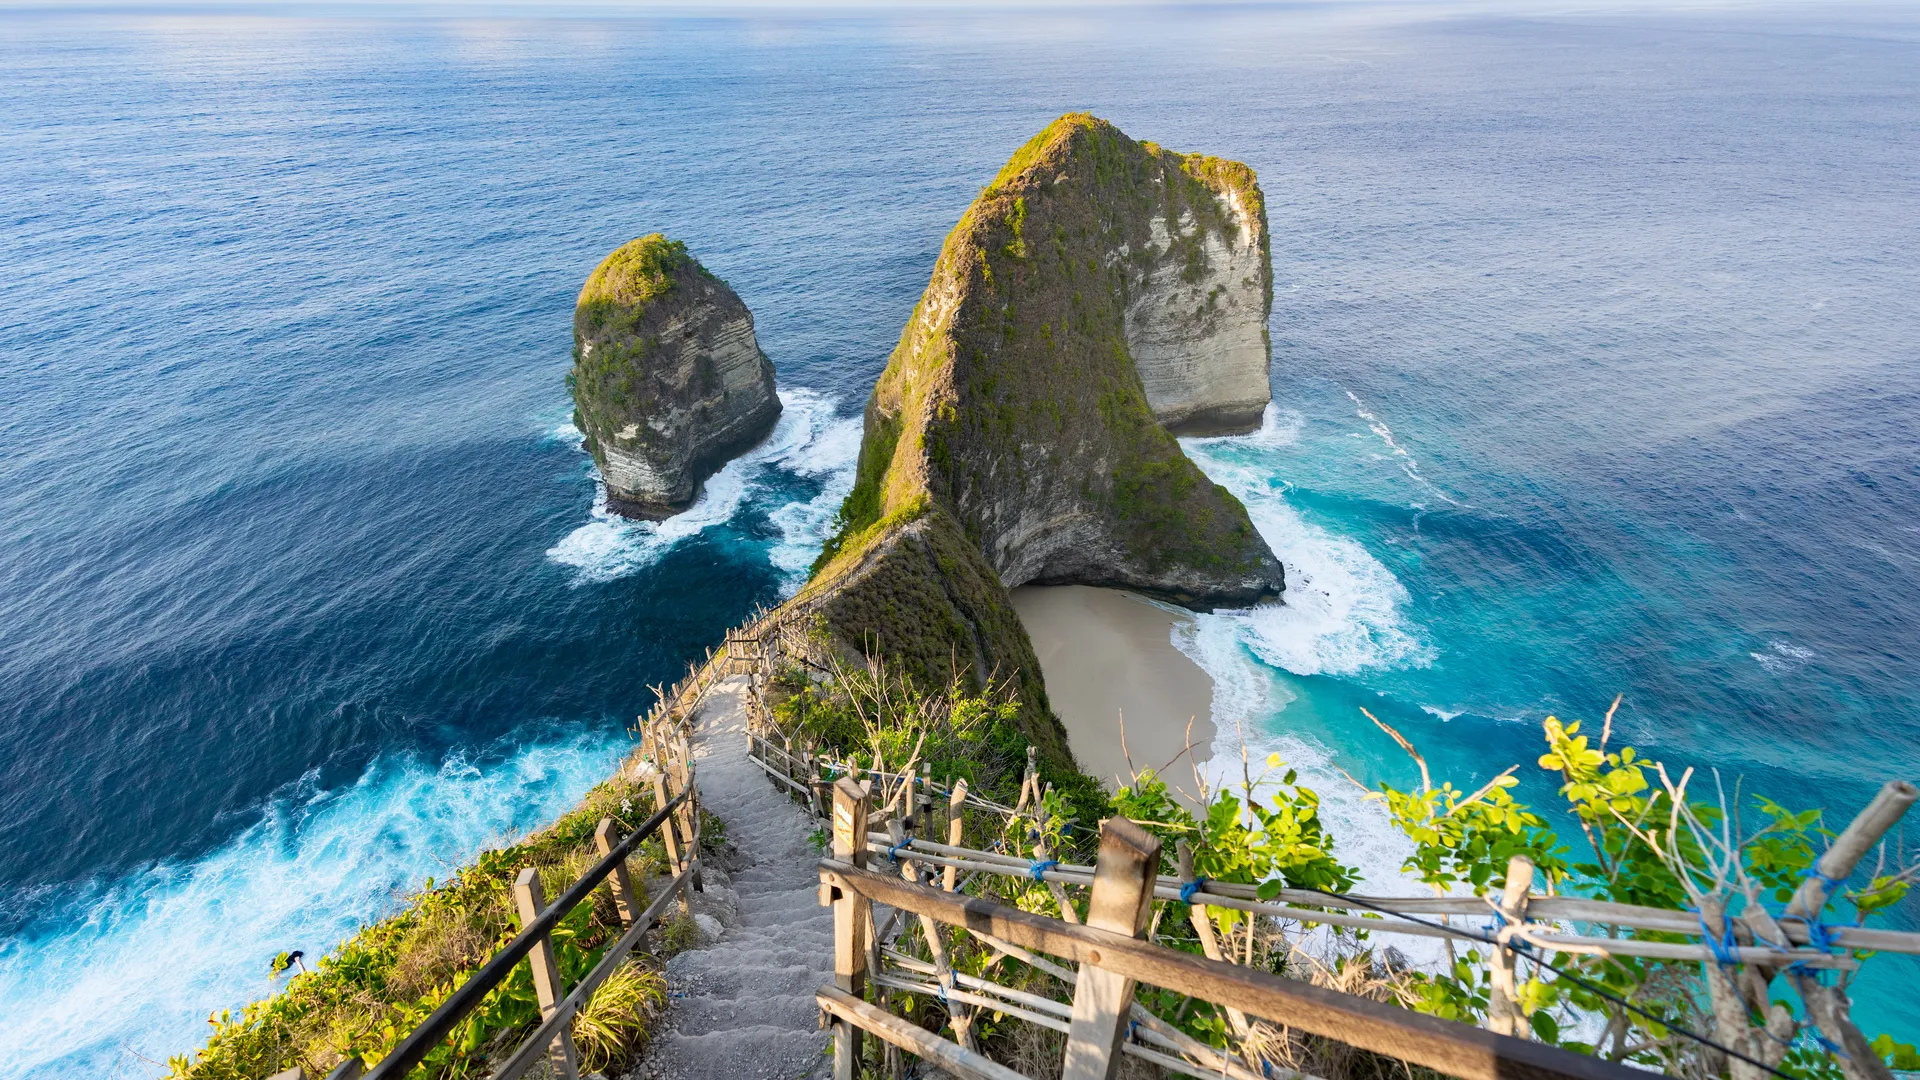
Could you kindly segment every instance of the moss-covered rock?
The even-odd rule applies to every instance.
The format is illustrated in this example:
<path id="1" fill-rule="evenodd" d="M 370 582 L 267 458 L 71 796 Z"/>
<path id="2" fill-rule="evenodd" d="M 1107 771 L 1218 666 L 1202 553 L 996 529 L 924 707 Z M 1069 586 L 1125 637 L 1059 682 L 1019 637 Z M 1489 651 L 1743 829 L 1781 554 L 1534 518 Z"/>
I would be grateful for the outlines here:
<path id="1" fill-rule="evenodd" d="M 855 485 L 802 597 L 814 603 L 841 647 L 934 689 L 951 683 L 1009 688 L 1020 698 L 1019 727 L 1064 783 L 1074 763 L 1063 730 L 1050 710 L 1038 663 L 1006 589 L 1024 583 L 1080 583 L 1127 587 L 1198 607 L 1250 604 L 1283 588 L 1282 570 L 1235 498 L 1206 479 L 1183 453 L 1167 427 L 1244 430 L 1256 424 L 1268 399 L 1266 323 L 1272 288 L 1263 200 L 1250 168 L 1135 142 L 1101 120 L 1076 113 L 1060 119 L 1019 150 L 949 235 L 931 279 L 868 403 Z"/>
<path id="2" fill-rule="evenodd" d="M 1083 113 L 1057 120 L 1018 151 L 950 233 L 927 288 L 869 402 L 857 485 L 844 510 L 846 531 L 828 551 L 900 508 L 927 499 L 948 510 L 1006 585 L 1074 583 L 1126 587 L 1199 608 L 1248 605 L 1283 589 L 1282 569 L 1233 495 L 1208 480 L 1185 456 L 1166 425 L 1243 430 L 1255 425 L 1268 399 L 1265 325 L 1271 289 L 1264 201 L 1251 170 L 1238 163 L 1162 150 Z"/>
<path id="3" fill-rule="evenodd" d="M 611 253 L 589 276 L 579 296 L 574 319 L 574 367 L 567 380 L 576 404 L 576 422 L 606 482 L 611 507 L 633 516 L 657 518 L 683 510 L 695 500 L 706 477 L 770 432 L 780 413 L 772 366 L 757 344 L 751 314 L 731 288 L 706 270 L 681 244 L 656 233 L 634 240 Z"/>
<path id="4" fill-rule="evenodd" d="M 815 601 L 826 628 L 854 657 L 880 660 L 888 671 L 934 691 L 957 682 L 970 693 L 1010 693 L 1017 701 L 1020 736 L 1039 747 L 1049 762 L 1069 770 L 1074 767 L 1064 730 L 1051 712 L 1036 656 L 1000 579 L 947 511 L 924 503 L 875 524 L 837 559 L 821 569 L 800 596 Z"/>

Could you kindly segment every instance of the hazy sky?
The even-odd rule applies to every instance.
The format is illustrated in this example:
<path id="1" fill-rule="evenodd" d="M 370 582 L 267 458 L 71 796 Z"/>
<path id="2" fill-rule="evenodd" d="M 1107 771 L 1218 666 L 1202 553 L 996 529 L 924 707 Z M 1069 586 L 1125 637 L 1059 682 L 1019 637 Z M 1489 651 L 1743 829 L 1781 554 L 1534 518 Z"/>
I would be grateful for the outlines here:
<path id="1" fill-rule="evenodd" d="M 559 3 L 539 3 L 526 0 L 460 0 L 456 2 L 422 2 L 418 0 L 357 0 L 322 4 L 306 0 L 88 0 L 81 2 L 50 2 L 46 0 L 0 0 L 0 9 L 22 10 L 295 12 L 303 14 L 381 14 L 455 15 L 478 12 L 548 17 L 576 13 L 701 14 L 720 9 L 732 12 L 813 10 L 910 13 L 944 9 L 972 10 L 984 7 L 1040 10 L 1070 8 L 1128 7 L 1292 10 L 1304 13 L 1360 10 L 1414 17 L 1477 12 L 1554 15 L 1609 12 L 1701 12 L 1739 9 L 1831 14 L 1845 12 L 1863 15 L 1901 10 L 1904 5 L 1876 3 L 1786 2 L 1779 0 L 1295 0 L 1276 4 L 1259 0 L 1212 0 L 1203 4 L 1159 0 L 970 0 L 966 2 L 902 4 L 894 0 L 679 0 L 565 0 Z"/>

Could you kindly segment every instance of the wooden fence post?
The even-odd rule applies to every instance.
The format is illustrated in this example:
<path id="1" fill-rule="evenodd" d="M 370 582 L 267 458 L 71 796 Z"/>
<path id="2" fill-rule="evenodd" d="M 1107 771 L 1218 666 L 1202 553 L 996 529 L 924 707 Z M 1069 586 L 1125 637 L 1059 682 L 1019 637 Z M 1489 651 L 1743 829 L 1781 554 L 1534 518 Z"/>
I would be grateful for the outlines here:
<path id="1" fill-rule="evenodd" d="M 615 866 L 608 879 L 609 888 L 612 894 L 619 917 L 623 926 L 631 926 L 641 910 L 634 895 L 626 861 L 623 857 Z M 611 853 L 615 845 L 613 836 L 614 820 L 610 817 L 601 819 L 595 834 L 596 849 L 603 858 Z"/>
<path id="2" fill-rule="evenodd" d="M 543 936 L 528 955 L 537 999 L 543 1019 L 553 1015 L 560 1001 L 565 997 L 550 936 Z M 527 926 L 539 917 L 545 906 L 537 869 L 529 866 L 520 872 L 514 886 L 514 897 L 522 927 Z M 565 1080 L 577 1080 L 577 1056 L 569 1031 L 563 1031 L 555 1037 L 549 1052 L 549 1059 L 557 1076 Z"/>
<path id="3" fill-rule="evenodd" d="M 669 877 L 676 876 L 685 868 L 680 853 L 680 846 L 677 838 L 674 817 L 670 815 L 660 824 L 660 832 L 669 862 Z M 671 799 L 667 778 L 663 767 L 658 767 L 654 776 L 654 786 L 656 801 L 656 812 L 666 807 Z M 681 889 L 678 899 L 682 916 L 690 916 L 692 910 L 687 890 Z"/>
<path id="4" fill-rule="evenodd" d="M 1487 1027 L 1496 1033 L 1526 1038 L 1528 1030 L 1526 1016 L 1518 1001 L 1515 953 L 1496 944 L 1490 962 L 1491 986 Z M 1534 878 L 1535 866 L 1526 855 L 1515 855 L 1509 861 L 1500 907 L 1507 928 L 1522 926 L 1527 918 L 1528 899 Z M 1503 944 L 1512 937 L 1510 933 L 1504 933 L 1499 937 Z"/>
<path id="5" fill-rule="evenodd" d="M 1101 838 L 1086 922 L 1090 927 L 1143 938 L 1149 922 L 1161 848 L 1159 840 L 1125 818 L 1110 818 L 1101 824 Z M 1109 1080 L 1120 1058 L 1119 1048 L 1126 1035 L 1136 980 L 1099 968 L 1096 952 L 1078 971 L 1061 1080 Z"/>
<path id="6" fill-rule="evenodd" d="M 865 939 L 871 904 L 865 896 L 843 889 L 834 901 L 835 951 L 835 984 L 838 989 L 856 997 L 863 996 L 866 979 L 867 948 Z M 833 858 L 864 868 L 867 862 L 868 789 L 850 778 L 841 778 L 833 787 Z M 861 1057 L 861 1029 L 843 1019 L 834 1020 L 834 1080 L 858 1080 Z"/>
<path id="7" fill-rule="evenodd" d="M 692 887 L 694 891 L 704 891 L 702 876 L 697 866 L 697 853 L 699 813 L 690 741 L 685 731 L 674 731 L 673 736 L 676 753 L 675 769 L 679 790 L 689 794 L 677 811 L 681 825 L 681 833 L 687 846 L 685 857 L 688 866 L 693 866 Z"/>

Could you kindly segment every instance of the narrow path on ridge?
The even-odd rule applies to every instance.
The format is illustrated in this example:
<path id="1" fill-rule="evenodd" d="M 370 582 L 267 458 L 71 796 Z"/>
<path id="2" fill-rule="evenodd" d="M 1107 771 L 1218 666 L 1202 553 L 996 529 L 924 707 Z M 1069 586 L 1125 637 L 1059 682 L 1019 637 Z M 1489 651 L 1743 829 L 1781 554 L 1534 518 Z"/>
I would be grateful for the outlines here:
<path id="1" fill-rule="evenodd" d="M 627 1080 L 793 1080 L 829 1075 L 828 1035 L 818 1030 L 815 990 L 832 979 L 833 932 L 831 910 L 817 905 L 817 855 L 808 840 L 815 827 L 804 811 L 781 795 L 746 754 L 745 677 L 735 675 L 717 686 L 696 715 L 694 737 L 696 780 L 705 809 L 724 823 L 728 850 L 705 875 L 706 893 L 694 895 L 694 912 L 708 915 L 704 945 L 671 957 L 666 966 L 672 1000 L 646 1055 L 627 1075 Z M 715 918 L 721 923 L 717 939 L 712 936 Z"/>

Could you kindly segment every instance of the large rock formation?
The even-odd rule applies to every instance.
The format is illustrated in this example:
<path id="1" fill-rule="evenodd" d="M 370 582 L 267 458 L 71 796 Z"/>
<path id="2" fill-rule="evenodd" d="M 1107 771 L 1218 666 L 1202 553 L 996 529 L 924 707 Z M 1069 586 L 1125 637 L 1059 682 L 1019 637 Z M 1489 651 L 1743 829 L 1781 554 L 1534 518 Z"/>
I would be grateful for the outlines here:
<path id="1" fill-rule="evenodd" d="M 1282 570 L 1236 498 L 1206 479 L 1182 453 L 1168 424 L 1251 430 L 1268 400 L 1265 325 L 1270 288 L 1263 200 L 1252 173 L 1245 165 L 1138 144 L 1102 120 L 1078 113 L 1058 120 L 1016 153 L 950 234 L 922 298 L 869 402 L 858 482 L 844 516 L 857 529 L 923 501 L 953 514 L 1007 586 L 1072 583 L 1126 587 L 1195 607 L 1244 606 L 1282 590 Z"/>
<path id="2" fill-rule="evenodd" d="M 751 315 L 734 291 L 688 254 L 684 245 L 656 233 L 634 240 L 611 253 L 590 275 L 578 299 L 574 321 L 575 364 L 568 381 L 576 404 L 575 420 L 607 484 L 610 507 L 631 516 L 658 518 L 682 511 L 695 500 L 705 480 L 727 461 L 766 437 L 780 414 L 772 365 L 758 347 Z"/>
<path id="3" fill-rule="evenodd" d="M 1271 291 L 1264 203 L 1250 168 L 1135 142 L 1103 121 L 1079 114 L 1062 117 L 1018 151 L 950 233 L 927 287 L 869 401 L 855 487 L 841 510 L 842 524 L 801 595 L 841 644 L 931 684 L 998 681 L 1018 692 L 1025 736 L 1063 766 L 1072 761 L 1006 588 L 1028 583 L 1118 585 L 1200 608 L 1248 605 L 1281 592 L 1282 568 L 1232 494 L 1210 482 L 1185 456 L 1168 429 L 1251 430 L 1268 400 L 1266 321 Z"/>

